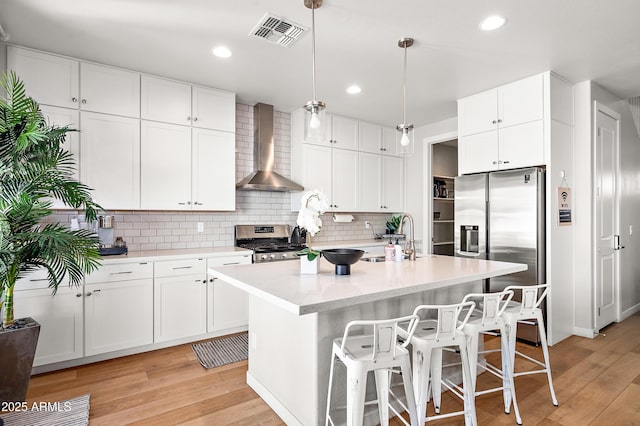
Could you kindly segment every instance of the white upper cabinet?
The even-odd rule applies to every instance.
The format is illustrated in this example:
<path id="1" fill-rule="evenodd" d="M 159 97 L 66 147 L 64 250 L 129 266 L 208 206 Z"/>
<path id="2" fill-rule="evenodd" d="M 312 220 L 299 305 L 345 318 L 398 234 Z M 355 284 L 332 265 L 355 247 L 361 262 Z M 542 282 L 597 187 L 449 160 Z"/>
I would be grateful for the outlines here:
<path id="1" fill-rule="evenodd" d="M 141 125 L 141 156 L 144 160 L 141 164 L 141 209 L 164 210 L 190 209 L 191 201 L 190 193 L 191 189 L 191 128 L 164 123 L 142 120 Z"/>
<path id="2" fill-rule="evenodd" d="M 166 79 L 142 75 L 141 80 L 141 118 L 151 120 L 183 125 L 191 125 L 191 86 L 187 84 Z"/>
<path id="3" fill-rule="evenodd" d="M 236 194 L 235 183 L 235 137 L 233 133 L 204 129 L 192 128 L 192 188 L 191 197 L 193 210 L 202 210 L 231 211 L 235 210 L 235 198 Z"/>
<path id="4" fill-rule="evenodd" d="M 81 62 L 80 66 L 81 74 L 80 103 L 81 109 L 89 111 L 127 116 L 128 117 L 140 117 L 140 73 L 99 65 Z"/>
<path id="5" fill-rule="evenodd" d="M 79 141 L 80 134 L 79 129 L 79 111 L 72 109 L 45 105 L 41 105 L 41 110 L 48 123 L 59 127 L 66 126 L 76 131 L 67 132 L 64 143 L 61 146 L 72 154 L 76 162 L 76 172 L 73 177 L 77 179 L 79 176 L 79 154 L 80 150 Z"/>
<path id="6" fill-rule="evenodd" d="M 143 75 L 141 87 L 141 115 L 143 119 L 230 132 L 235 132 L 235 93 L 220 90 L 190 85 L 185 83 Z"/>
<path id="7" fill-rule="evenodd" d="M 358 149 L 358 121 L 349 118 L 337 116 L 332 116 L 331 137 L 332 142 L 336 148 L 356 150 Z"/>
<path id="8" fill-rule="evenodd" d="M 27 94 L 35 99 L 39 104 L 56 106 L 133 117 L 139 117 L 140 105 L 140 73 L 81 61 L 22 48 L 8 46 L 8 68 L 13 69 L 24 82 Z"/>
<path id="9" fill-rule="evenodd" d="M 458 172 L 462 174 L 540 165 L 545 164 L 544 151 L 544 94 L 545 74 L 539 74 L 501 87 L 458 100 L 459 161 Z"/>
<path id="10" fill-rule="evenodd" d="M 382 150 L 384 155 L 397 156 L 396 147 L 397 130 L 392 127 L 383 127 L 382 132 L 383 137 L 382 141 L 383 145 L 383 149 Z"/>
<path id="11" fill-rule="evenodd" d="M 367 152 L 377 154 L 383 153 L 382 138 L 382 126 L 365 122 L 358 122 L 358 150 L 361 152 Z"/>
<path id="12" fill-rule="evenodd" d="M 382 156 L 383 169 L 382 182 L 382 211 L 391 213 L 404 211 L 404 162 L 402 158 L 398 157 Z"/>
<path id="13" fill-rule="evenodd" d="M 82 135 L 81 162 L 80 171 L 81 181 L 93 189 L 92 193 L 95 200 L 105 209 L 140 209 L 140 120 L 132 118 L 86 112 L 81 112 Z"/>
<path id="14" fill-rule="evenodd" d="M 357 211 L 358 207 L 357 203 L 358 197 L 358 170 L 357 166 L 358 160 L 358 152 L 354 151 L 334 148 L 332 151 L 332 196 L 330 200 L 332 211 L 343 211 L 350 212 Z"/>
<path id="15" fill-rule="evenodd" d="M 192 91 L 192 108 L 193 120 L 192 125 L 196 127 L 231 132 L 235 132 L 235 95 L 234 93 L 203 87 L 193 86 Z"/>
<path id="16" fill-rule="evenodd" d="M 382 169 L 382 155 L 365 152 L 359 152 L 359 162 L 358 166 L 359 176 L 359 210 L 371 212 L 381 211 L 382 204 L 381 199 Z"/>
<path id="17" fill-rule="evenodd" d="M 72 108 L 78 108 L 79 102 L 79 61 L 54 55 L 34 51 L 13 46 L 7 46 L 7 64 L 9 70 L 14 70 L 18 76 L 24 83 L 27 95 L 34 98 L 40 104 L 51 105 Z"/>

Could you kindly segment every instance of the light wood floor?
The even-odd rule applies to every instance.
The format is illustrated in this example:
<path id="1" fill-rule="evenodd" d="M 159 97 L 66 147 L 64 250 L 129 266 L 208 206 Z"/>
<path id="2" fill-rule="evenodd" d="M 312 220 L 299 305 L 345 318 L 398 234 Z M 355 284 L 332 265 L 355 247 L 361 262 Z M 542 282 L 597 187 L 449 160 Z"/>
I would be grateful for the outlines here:
<path id="1" fill-rule="evenodd" d="M 215 425 L 279 425 L 284 424 L 245 383 L 246 361 L 210 370 L 203 369 L 195 358 L 189 344 L 37 376 L 31 380 L 27 402 L 57 401 L 91 393 L 90 425 L 122 425 L 127 424 L 150 425 L 188 424 Z M 640 425 L 640 313 L 619 324 L 612 325 L 603 331 L 606 335 L 591 339 L 572 337 L 550 348 L 554 381 L 559 407 L 552 406 L 544 375 L 525 376 L 516 379 L 516 390 L 524 425 Z M 490 394 L 477 398 L 478 425 L 515 425 L 515 416 L 503 414 L 501 394 Z M 459 402 L 444 394 L 442 411 L 459 408 Z M 494 379 L 486 373 L 479 376 L 478 386 L 491 386 Z M 462 417 L 432 423 L 442 425 L 463 425 Z M 539 354 L 539 349 L 518 344 L 521 352 Z M 519 360 L 516 365 L 517 369 L 531 369 L 534 365 L 527 361 Z M 393 425 L 401 425 L 396 419 Z"/>

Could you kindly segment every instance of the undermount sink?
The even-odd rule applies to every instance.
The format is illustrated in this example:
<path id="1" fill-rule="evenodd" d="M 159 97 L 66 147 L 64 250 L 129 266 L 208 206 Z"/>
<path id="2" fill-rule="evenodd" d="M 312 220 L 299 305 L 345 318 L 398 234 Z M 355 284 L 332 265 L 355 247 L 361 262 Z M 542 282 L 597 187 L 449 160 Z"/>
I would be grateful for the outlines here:
<path id="1" fill-rule="evenodd" d="M 364 257 L 360 260 L 362 261 L 369 262 L 384 262 L 385 260 L 385 256 L 383 255 L 379 255 L 381 256 Z"/>

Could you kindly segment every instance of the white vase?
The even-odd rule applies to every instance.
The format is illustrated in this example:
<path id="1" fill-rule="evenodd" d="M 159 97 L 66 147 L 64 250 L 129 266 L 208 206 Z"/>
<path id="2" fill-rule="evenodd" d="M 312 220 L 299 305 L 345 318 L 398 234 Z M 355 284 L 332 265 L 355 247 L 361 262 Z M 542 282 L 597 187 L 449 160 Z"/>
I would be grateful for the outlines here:
<path id="1" fill-rule="evenodd" d="M 319 270 L 319 264 L 320 256 L 317 256 L 314 260 L 310 261 L 307 259 L 307 255 L 301 255 L 300 258 L 300 274 L 318 274 Z"/>

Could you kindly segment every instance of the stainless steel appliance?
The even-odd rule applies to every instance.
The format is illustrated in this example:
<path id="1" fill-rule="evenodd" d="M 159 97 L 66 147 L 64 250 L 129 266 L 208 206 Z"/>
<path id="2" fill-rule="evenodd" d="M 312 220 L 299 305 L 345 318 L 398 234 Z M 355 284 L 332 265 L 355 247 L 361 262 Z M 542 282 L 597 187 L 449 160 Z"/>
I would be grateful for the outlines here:
<path id="1" fill-rule="evenodd" d="M 235 236 L 236 246 L 253 250 L 253 263 L 259 263 L 297 259 L 296 253 L 306 247 L 304 244 L 289 243 L 289 237 L 291 232 L 289 225 L 235 225 Z"/>
<path id="2" fill-rule="evenodd" d="M 111 215 L 100 215 L 96 221 L 98 238 L 100 242 L 99 251 L 102 256 L 113 255 L 127 254 L 128 250 L 125 242 L 119 236 L 114 243 L 114 217 Z"/>
<path id="3" fill-rule="evenodd" d="M 545 171 L 538 167 L 461 176 L 455 179 L 455 256 L 523 263 L 528 264 L 528 270 L 514 274 L 493 278 L 484 281 L 484 292 L 500 291 L 509 285 L 533 285 L 546 283 L 545 256 Z M 538 333 L 535 325 L 527 326 L 518 325 L 518 338 L 535 344 L 539 343 Z"/>

